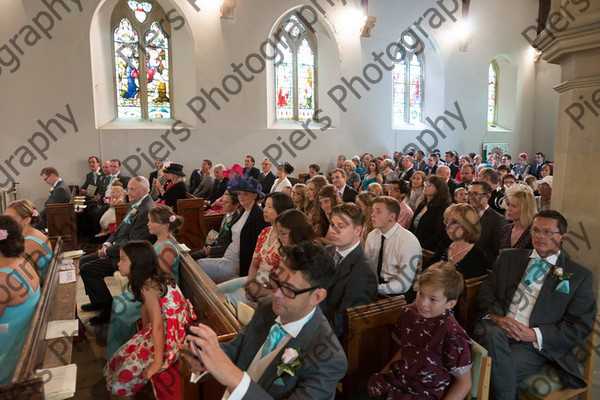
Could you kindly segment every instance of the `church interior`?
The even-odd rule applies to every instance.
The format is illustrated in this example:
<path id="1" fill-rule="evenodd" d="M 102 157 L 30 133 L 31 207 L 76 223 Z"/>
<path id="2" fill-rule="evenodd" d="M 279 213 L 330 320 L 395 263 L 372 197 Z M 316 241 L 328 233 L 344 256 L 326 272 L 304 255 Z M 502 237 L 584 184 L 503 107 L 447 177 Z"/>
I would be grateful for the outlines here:
<path id="1" fill-rule="evenodd" d="M 600 179 L 593 169 L 600 160 L 600 0 L 230 0 L 3 0 L 0 16 L 0 84 L 3 106 L 1 110 L 0 181 L 4 209 L 11 200 L 28 199 L 41 211 L 49 195 L 43 168 L 54 167 L 69 186 L 82 185 L 89 170 L 88 158 L 95 155 L 102 161 L 120 159 L 122 175 L 149 177 L 157 158 L 181 165 L 188 178 L 207 159 L 224 165 L 243 164 L 247 155 L 253 156 L 259 169 L 262 160 L 293 165 L 292 179 L 309 174 L 309 165 L 317 163 L 325 175 L 336 168 L 337 155 L 364 156 L 422 151 L 426 157 L 436 151 L 482 155 L 484 163 L 493 151 L 511 155 L 515 164 L 519 153 L 526 153 L 531 164 L 536 153 L 543 153 L 553 167 L 551 208 L 564 215 L 570 227 L 562 251 L 592 272 L 594 298 L 598 299 L 600 276 L 600 218 L 596 201 L 600 196 Z M 110 398 L 101 370 L 106 360 L 105 328 L 93 327 L 83 321 L 91 339 L 69 346 L 68 355 L 72 364 L 79 360 L 75 398 Z M 597 366 L 588 396 L 600 397 L 600 377 Z M 75 290 L 78 305 L 89 302 L 80 277 Z M 111 293 L 120 293 L 119 283 L 108 278 Z M 77 310 L 80 321 L 95 315 Z M 155 388 L 142 395 L 159 398 Z"/>

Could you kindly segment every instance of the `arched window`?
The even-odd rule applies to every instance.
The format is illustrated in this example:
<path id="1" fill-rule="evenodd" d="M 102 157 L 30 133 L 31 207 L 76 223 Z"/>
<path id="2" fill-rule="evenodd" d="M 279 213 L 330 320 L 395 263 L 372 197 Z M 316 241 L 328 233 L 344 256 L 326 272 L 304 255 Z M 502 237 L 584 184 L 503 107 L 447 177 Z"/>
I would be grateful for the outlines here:
<path id="1" fill-rule="evenodd" d="M 313 32 L 303 20 L 299 14 L 293 13 L 284 18 L 277 35 L 280 39 L 278 46 L 284 55 L 282 62 L 275 66 L 275 103 L 277 120 L 307 120 L 313 118 L 317 100 L 316 95 L 316 38 Z"/>
<path id="2" fill-rule="evenodd" d="M 424 70 L 422 50 L 423 46 L 419 43 L 417 38 L 409 34 L 404 34 L 402 41 L 403 45 L 400 49 L 395 59 L 402 59 L 394 64 L 393 77 L 393 121 L 394 125 L 413 125 L 422 122 L 423 118 L 423 95 L 424 91 L 423 82 Z"/>
<path id="3" fill-rule="evenodd" d="M 116 114 L 118 118 L 151 119 L 172 118 L 171 90 L 170 45 L 171 29 L 163 10 L 157 2 L 152 0 L 139 1 L 127 0 L 120 0 L 115 7 L 111 18 L 114 74 L 115 80 Z"/>
<path id="4" fill-rule="evenodd" d="M 493 59 L 489 65 L 488 74 L 488 107 L 487 120 L 489 125 L 497 125 L 497 111 L 498 77 L 498 63 Z"/>

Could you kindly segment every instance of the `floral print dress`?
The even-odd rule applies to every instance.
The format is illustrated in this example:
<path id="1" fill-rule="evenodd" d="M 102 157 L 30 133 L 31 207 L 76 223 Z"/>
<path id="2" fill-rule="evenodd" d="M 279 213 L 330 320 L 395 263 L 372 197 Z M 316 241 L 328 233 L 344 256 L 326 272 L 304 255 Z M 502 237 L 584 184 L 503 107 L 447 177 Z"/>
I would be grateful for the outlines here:
<path id="1" fill-rule="evenodd" d="M 149 323 L 115 353 L 104 367 L 104 375 L 107 382 L 107 389 L 114 394 L 121 396 L 130 396 L 141 390 L 148 382 L 142 375 L 144 369 L 154 362 L 154 349 L 151 324 Z M 177 361 L 179 357 L 179 345 L 183 343 L 186 334 L 184 328 L 185 324 L 196 318 L 189 300 L 185 299 L 177 286 L 173 287 L 169 286 L 166 295 L 159 299 L 165 332 L 165 338 L 164 361 L 160 371 L 164 371 Z"/>

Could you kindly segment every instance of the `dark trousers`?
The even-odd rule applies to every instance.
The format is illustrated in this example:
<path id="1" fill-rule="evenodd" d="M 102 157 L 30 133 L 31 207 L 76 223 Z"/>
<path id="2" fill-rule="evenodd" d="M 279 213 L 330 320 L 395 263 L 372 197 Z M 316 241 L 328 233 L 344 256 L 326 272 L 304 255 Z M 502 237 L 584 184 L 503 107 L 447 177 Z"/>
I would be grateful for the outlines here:
<path id="1" fill-rule="evenodd" d="M 544 364 L 548 361 L 543 351 L 539 351 L 530 343 L 519 342 L 508 338 L 502 329 L 490 320 L 480 320 L 473 325 L 473 338 L 487 350 L 492 359 L 491 388 L 491 398 L 498 400 L 514 400 L 518 398 L 517 386 L 520 381 L 539 371 Z"/>
<path id="2" fill-rule="evenodd" d="M 101 258 L 95 253 L 82 257 L 80 263 L 80 274 L 84 284 L 86 293 L 89 297 L 92 304 L 103 304 L 109 312 L 112 301 L 112 296 L 104 280 L 105 277 L 112 276 L 117 269 L 116 264 L 117 260 L 111 261 L 110 257 Z"/>

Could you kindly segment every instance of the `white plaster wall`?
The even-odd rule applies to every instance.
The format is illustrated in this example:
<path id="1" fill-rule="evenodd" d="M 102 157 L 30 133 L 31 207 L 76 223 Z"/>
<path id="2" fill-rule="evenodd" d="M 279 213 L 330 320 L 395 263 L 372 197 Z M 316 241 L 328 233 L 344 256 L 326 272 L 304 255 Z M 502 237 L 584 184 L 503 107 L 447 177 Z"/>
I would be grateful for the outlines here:
<path id="1" fill-rule="evenodd" d="M 552 155 L 556 125 L 557 96 L 551 88 L 560 80 L 555 70 L 541 60 L 535 65 L 528 44 L 519 33 L 535 21 L 538 2 L 531 0 L 480 0 L 472 2 L 470 15 L 474 28 L 474 36 L 468 52 L 459 52 L 453 23 L 449 20 L 425 41 L 426 71 L 425 115 L 434 119 L 446 110 L 453 111 L 457 100 L 466 119 L 466 131 L 456 122 L 454 132 L 446 128 L 447 137 L 436 146 L 443 150 L 452 148 L 462 153 L 479 150 L 482 141 L 509 142 L 512 152 L 542 150 Z M 0 78 L 1 108 L 0 165 L 39 128 L 37 119 L 46 121 L 56 113 L 66 113 L 65 104 L 70 105 L 78 125 L 78 133 L 69 126 L 66 134 L 59 134 L 47 153 L 48 160 L 39 159 L 27 168 L 19 167 L 20 197 L 32 199 L 41 207 L 48 190 L 39 177 L 39 169 L 53 164 L 69 184 L 82 184 L 88 155 L 97 154 L 105 158 L 125 158 L 139 150 L 147 153 L 150 143 L 161 138 L 167 128 L 151 129 L 97 129 L 93 96 L 90 28 L 99 0 L 83 0 L 83 12 L 74 10 L 69 14 L 58 8 L 64 20 L 55 22 L 51 41 L 44 37 L 33 47 L 24 47 L 19 71 L 10 74 L 3 66 Z M 371 53 L 382 51 L 430 7 L 435 6 L 435 1 L 381 0 L 371 2 L 369 14 L 378 18 L 371 38 L 345 37 L 334 33 L 341 4 L 334 9 L 324 0 L 318 0 L 328 13 L 317 33 L 322 52 L 319 56 L 320 107 L 333 118 L 335 125 L 323 133 L 315 127 L 317 139 L 295 157 L 281 157 L 296 166 L 297 173 L 306 172 L 308 163 L 316 161 L 326 170 L 331 168 L 337 154 L 352 155 L 368 151 L 379 154 L 401 148 L 413 141 L 424 126 L 412 131 L 394 130 L 391 123 L 391 72 L 386 72 L 381 82 L 366 92 L 360 87 L 362 99 L 355 99 L 348 93 L 347 112 L 341 112 L 327 96 L 327 91 L 345 77 L 361 76 L 364 65 L 372 61 Z M 184 91 L 198 94 L 201 88 L 209 89 L 220 85 L 224 76 L 231 73 L 231 62 L 240 63 L 263 42 L 275 23 L 286 11 L 311 1 L 287 0 L 239 0 L 234 21 L 221 20 L 213 0 L 198 0 L 199 13 L 185 0 L 159 0 L 166 12 L 174 7 L 186 17 L 189 40 L 186 51 L 194 55 L 196 63 L 182 67 L 191 72 Z M 182 144 L 171 134 L 176 151 L 171 151 L 169 159 L 185 164 L 187 168 L 198 167 L 202 158 L 225 163 L 241 162 L 247 153 L 261 159 L 263 149 L 281 136 L 287 141 L 294 127 L 269 123 L 267 83 L 271 76 L 265 72 L 243 86 L 243 90 L 219 111 L 205 112 L 206 124 L 199 122 L 177 97 L 177 117 L 192 126 L 190 138 Z M 514 100 L 514 121 L 511 133 L 488 133 L 486 119 L 487 65 L 496 55 L 505 55 L 513 62 L 516 85 Z M 0 47 L 6 43 L 45 6 L 38 1 L 4 0 L 0 21 Z M 146 176 L 151 170 L 145 163 L 139 170 Z M 72 0 L 63 0 L 72 10 L 76 7 Z M 347 1 L 353 6 L 359 1 Z"/>

